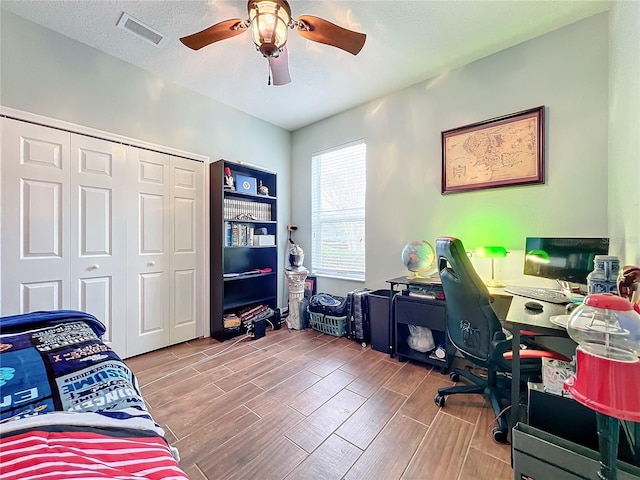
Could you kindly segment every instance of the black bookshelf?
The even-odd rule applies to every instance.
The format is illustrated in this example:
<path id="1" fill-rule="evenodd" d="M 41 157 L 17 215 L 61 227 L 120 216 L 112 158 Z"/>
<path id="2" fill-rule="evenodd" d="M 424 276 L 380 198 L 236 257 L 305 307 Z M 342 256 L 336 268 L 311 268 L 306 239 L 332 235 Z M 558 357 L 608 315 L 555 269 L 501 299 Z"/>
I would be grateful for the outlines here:
<path id="1" fill-rule="evenodd" d="M 222 341 L 244 333 L 244 328 L 225 328 L 224 317 L 255 305 L 265 305 L 274 310 L 277 306 L 278 264 L 277 229 L 277 178 L 275 173 L 245 164 L 221 160 L 210 164 L 210 273 L 211 277 L 210 314 L 210 328 L 212 337 Z M 234 181 L 234 189 L 226 188 L 225 167 L 229 168 Z M 245 185 L 238 184 L 239 178 L 247 180 Z M 258 234 L 262 231 L 266 232 L 266 236 Z M 260 186 L 264 187 L 260 194 Z"/>

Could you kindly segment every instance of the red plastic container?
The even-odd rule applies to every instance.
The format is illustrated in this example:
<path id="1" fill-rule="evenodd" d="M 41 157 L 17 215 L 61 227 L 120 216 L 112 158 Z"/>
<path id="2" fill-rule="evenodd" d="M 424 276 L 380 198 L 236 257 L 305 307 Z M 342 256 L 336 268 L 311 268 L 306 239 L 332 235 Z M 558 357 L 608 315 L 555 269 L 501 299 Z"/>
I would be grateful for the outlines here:
<path id="1" fill-rule="evenodd" d="M 567 329 L 570 336 L 579 345 L 576 351 L 576 372 L 574 376 L 566 380 L 564 387 L 574 399 L 595 411 L 614 418 L 636 422 L 640 422 L 640 317 L 627 299 L 610 294 L 596 294 L 587 296 L 583 304 L 573 311 L 569 319 Z"/>
<path id="2" fill-rule="evenodd" d="M 576 375 L 565 382 L 565 388 L 575 400 L 593 410 L 615 418 L 636 422 L 640 422 L 640 361 L 630 362 L 613 360 L 591 354 L 578 347 L 576 354 Z"/>

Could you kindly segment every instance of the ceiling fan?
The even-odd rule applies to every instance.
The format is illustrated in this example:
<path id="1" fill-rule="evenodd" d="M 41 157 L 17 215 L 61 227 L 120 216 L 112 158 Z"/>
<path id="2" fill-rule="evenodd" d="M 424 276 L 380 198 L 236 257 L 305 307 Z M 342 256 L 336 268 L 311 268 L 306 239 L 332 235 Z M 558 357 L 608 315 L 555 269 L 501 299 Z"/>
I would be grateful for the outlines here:
<path id="1" fill-rule="evenodd" d="M 250 29 L 257 49 L 267 58 L 274 85 L 284 85 L 291 82 L 286 45 L 288 29 L 294 29 L 306 39 L 339 48 L 356 56 L 364 46 L 367 35 L 343 28 L 319 17 L 304 15 L 295 20 L 291 18 L 291 9 L 287 0 L 249 0 L 247 5 L 249 20 L 244 20 L 239 18 L 223 21 L 201 31 L 179 39 L 186 46 L 196 51 L 213 43 L 239 35 Z"/>

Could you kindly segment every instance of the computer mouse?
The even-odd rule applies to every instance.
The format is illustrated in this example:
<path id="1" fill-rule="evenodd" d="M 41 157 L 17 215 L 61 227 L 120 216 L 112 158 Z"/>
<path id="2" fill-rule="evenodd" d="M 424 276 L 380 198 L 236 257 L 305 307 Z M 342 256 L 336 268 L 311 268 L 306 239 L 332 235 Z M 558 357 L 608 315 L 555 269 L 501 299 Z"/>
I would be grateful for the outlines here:
<path id="1" fill-rule="evenodd" d="M 565 308 L 567 314 L 570 314 L 575 308 L 579 306 L 579 304 L 577 303 L 572 303 L 574 302 L 567 304 Z"/>
<path id="2" fill-rule="evenodd" d="M 537 302 L 531 301 L 529 301 L 524 304 L 526 309 L 534 311 L 542 311 L 543 309 L 543 305 Z"/>

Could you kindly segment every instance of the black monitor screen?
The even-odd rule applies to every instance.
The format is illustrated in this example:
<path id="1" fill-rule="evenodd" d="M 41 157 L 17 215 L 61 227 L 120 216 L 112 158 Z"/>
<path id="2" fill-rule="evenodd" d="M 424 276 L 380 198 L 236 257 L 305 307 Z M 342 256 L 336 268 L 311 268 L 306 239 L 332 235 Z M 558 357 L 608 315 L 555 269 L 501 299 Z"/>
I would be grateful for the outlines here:
<path id="1" fill-rule="evenodd" d="M 593 260 L 596 255 L 608 255 L 609 245 L 609 238 L 551 238 L 527 237 L 525 251 L 524 274 L 582 284 L 587 284 L 587 276 L 594 268 Z"/>

